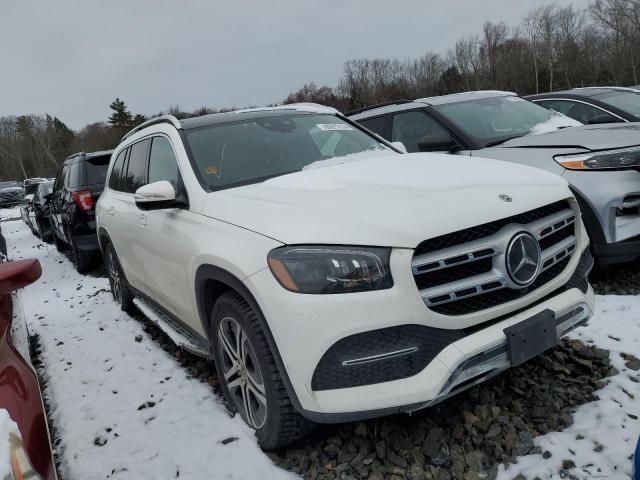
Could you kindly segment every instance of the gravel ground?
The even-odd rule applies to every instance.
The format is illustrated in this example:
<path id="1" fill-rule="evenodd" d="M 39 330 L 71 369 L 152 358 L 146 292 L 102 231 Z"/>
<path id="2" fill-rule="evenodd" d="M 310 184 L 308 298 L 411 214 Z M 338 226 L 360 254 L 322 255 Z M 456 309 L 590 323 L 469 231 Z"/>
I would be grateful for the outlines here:
<path id="1" fill-rule="evenodd" d="M 586 345 L 578 340 L 564 340 L 558 347 L 520 367 L 512 369 L 487 382 L 449 399 L 435 407 L 409 415 L 394 416 L 364 422 L 318 427 L 312 435 L 286 450 L 268 454 L 277 465 L 309 479 L 426 480 L 458 479 L 462 480 L 495 479 L 499 465 L 513 463 L 518 456 L 535 453 L 549 459 L 554 453 L 534 447 L 533 438 L 551 431 L 562 431 L 572 423 L 572 413 L 581 405 L 596 399 L 595 393 L 607 383 L 606 377 L 617 373 L 610 364 L 609 351 Z M 190 375 L 209 385 L 215 394 L 221 395 L 213 364 L 182 351 L 160 330 L 140 315 L 139 319 L 150 336 L 185 368 Z M 613 268 L 593 275 L 594 290 L 601 294 L 640 294 L 640 270 L 636 264 Z M 573 468 L 572 459 L 562 459 L 565 470 Z M 560 470 L 560 478 L 572 478 L 568 472 Z M 94 275 L 103 276 L 105 270 L 99 269 Z"/>
<path id="2" fill-rule="evenodd" d="M 426 480 L 465 479 L 495 479 L 499 463 L 514 463 L 515 457 L 532 453 L 542 453 L 551 457 L 551 452 L 538 452 L 533 443 L 534 436 L 564 429 L 572 424 L 572 413 L 578 406 L 596 399 L 595 392 L 604 386 L 607 377 L 616 373 L 610 365 L 608 351 L 585 345 L 579 340 L 564 341 L 554 350 L 517 368 L 511 369 L 489 381 L 451 398 L 430 409 L 410 415 L 401 415 L 357 423 L 319 426 L 310 436 L 290 448 L 269 455 L 277 465 L 310 479 Z M 182 364 L 191 375 L 209 384 L 216 393 L 220 392 L 213 365 L 178 349 L 164 333 L 140 316 L 147 333 Z"/>
<path id="3" fill-rule="evenodd" d="M 594 271 L 591 275 L 590 279 L 595 292 L 602 295 L 610 294 L 623 295 L 636 295 L 640 294 L 640 260 L 632 263 L 616 265 L 611 266 L 604 270 Z"/>

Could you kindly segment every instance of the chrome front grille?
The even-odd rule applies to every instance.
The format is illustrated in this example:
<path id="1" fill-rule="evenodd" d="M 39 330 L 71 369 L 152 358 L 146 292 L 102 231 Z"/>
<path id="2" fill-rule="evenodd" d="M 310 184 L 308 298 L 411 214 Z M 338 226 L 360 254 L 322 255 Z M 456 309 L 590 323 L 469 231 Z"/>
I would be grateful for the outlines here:
<path id="1" fill-rule="evenodd" d="M 416 249 L 412 263 L 412 272 L 423 301 L 431 310 L 448 315 L 459 315 L 477 312 L 521 297 L 544 285 L 564 270 L 576 248 L 576 213 L 568 201 L 561 201 L 515 216 L 449 234 L 422 242 Z M 514 282 L 507 271 L 505 254 L 511 239 L 520 232 L 528 232 L 536 239 L 540 247 L 540 268 L 534 281 L 524 288 Z"/>

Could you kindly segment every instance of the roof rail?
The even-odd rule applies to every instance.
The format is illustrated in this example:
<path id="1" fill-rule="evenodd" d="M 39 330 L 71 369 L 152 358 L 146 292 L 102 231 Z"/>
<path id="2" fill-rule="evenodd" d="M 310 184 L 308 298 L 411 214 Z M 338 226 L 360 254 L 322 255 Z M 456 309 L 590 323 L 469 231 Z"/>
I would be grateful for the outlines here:
<path id="1" fill-rule="evenodd" d="M 157 124 L 164 123 L 169 123 L 173 125 L 176 129 L 182 129 L 182 126 L 179 121 L 175 116 L 171 115 L 165 114 L 150 119 L 146 121 L 135 127 L 127 133 L 122 137 L 121 141 L 123 141 L 135 133 L 146 127 Z"/>
<path id="2" fill-rule="evenodd" d="M 410 103 L 414 100 L 402 99 L 393 101 L 385 102 L 353 110 L 345 113 L 346 116 L 354 115 L 373 109 L 392 105 L 396 105 Z"/>
<path id="3" fill-rule="evenodd" d="M 246 113 L 277 110 L 293 110 L 314 113 L 340 113 L 335 108 L 322 105 L 317 103 L 307 102 L 300 102 L 296 103 L 286 104 L 274 106 L 239 109 L 227 113 Z"/>
<path id="4" fill-rule="evenodd" d="M 631 87 L 611 86 L 593 86 L 591 87 L 576 87 L 572 89 L 575 90 L 579 90 L 586 89 L 584 90 L 593 89 L 605 89 L 623 91 L 628 91 L 635 92 L 638 90 Z"/>

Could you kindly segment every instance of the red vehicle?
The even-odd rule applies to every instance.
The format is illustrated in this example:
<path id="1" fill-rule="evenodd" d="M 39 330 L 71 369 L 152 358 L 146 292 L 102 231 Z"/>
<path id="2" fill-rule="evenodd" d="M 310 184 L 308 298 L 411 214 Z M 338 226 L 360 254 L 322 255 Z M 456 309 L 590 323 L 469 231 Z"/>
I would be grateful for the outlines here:
<path id="1" fill-rule="evenodd" d="M 6 410 L 11 418 L 18 426 L 18 432 L 11 432 L 9 440 L 10 452 L 0 452 L 0 464 L 9 460 L 13 479 L 38 479 L 53 480 L 57 478 L 51 451 L 50 438 L 38 380 L 30 360 L 27 328 L 24 320 L 19 298 L 11 293 L 36 281 L 42 273 L 41 266 L 37 260 L 22 260 L 0 264 L 0 409 Z"/>

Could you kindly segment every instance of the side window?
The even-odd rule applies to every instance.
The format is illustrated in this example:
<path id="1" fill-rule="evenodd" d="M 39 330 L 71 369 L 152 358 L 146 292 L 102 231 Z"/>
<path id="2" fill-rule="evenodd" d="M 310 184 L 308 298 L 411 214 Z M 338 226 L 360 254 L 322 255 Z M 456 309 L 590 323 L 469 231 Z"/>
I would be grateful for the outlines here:
<path id="1" fill-rule="evenodd" d="M 358 121 L 361 125 L 373 132 L 383 137 L 388 139 L 388 127 L 387 129 L 388 121 L 388 116 L 379 117 L 368 119 Z"/>
<path id="2" fill-rule="evenodd" d="M 113 190 L 122 190 L 121 185 L 120 179 L 124 162 L 128 149 L 123 149 L 118 155 L 114 163 L 114 165 L 111 171 L 108 183 L 109 188 Z"/>
<path id="3" fill-rule="evenodd" d="M 437 141 L 441 142 L 451 137 L 449 133 L 432 118 L 423 112 L 415 111 L 410 111 L 397 114 L 393 116 L 392 137 L 392 141 L 399 141 L 404 144 L 408 152 L 412 153 L 421 151 L 420 146 L 421 143 L 428 143 Z"/>
<path id="4" fill-rule="evenodd" d="M 607 123 L 618 122 L 620 120 L 597 107 L 580 102 L 578 102 L 567 100 L 559 100 L 551 102 L 539 102 L 546 108 L 551 109 L 568 116 L 584 124 L 597 123 Z"/>
<path id="5" fill-rule="evenodd" d="M 64 186 L 64 179 L 65 179 L 68 167 L 66 164 L 61 170 L 58 175 L 55 181 L 54 187 L 54 191 L 57 192 L 61 190 Z"/>
<path id="6" fill-rule="evenodd" d="M 170 142 L 166 137 L 158 136 L 152 139 L 149 161 L 148 176 L 148 183 L 151 183 L 164 180 L 169 181 L 177 191 L 180 180 L 180 175 L 176 157 Z"/>
<path id="7" fill-rule="evenodd" d="M 127 170 L 125 177 L 125 186 L 123 190 L 130 193 L 135 193 L 135 191 L 146 183 L 146 176 L 148 152 L 149 140 L 143 140 L 131 146 Z"/>
<path id="8" fill-rule="evenodd" d="M 548 109 L 567 115 L 567 111 L 576 103 L 564 100 L 541 100 L 534 102 Z"/>

